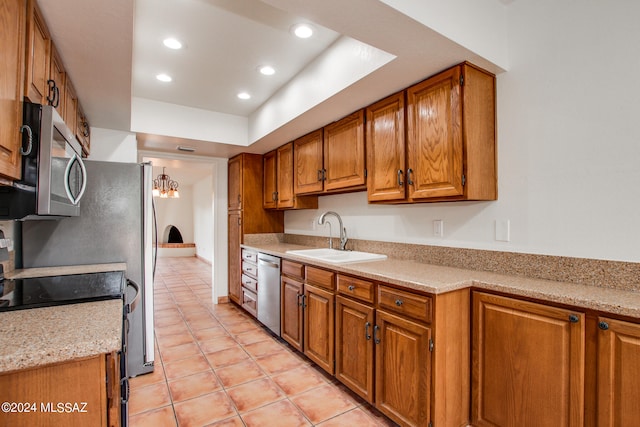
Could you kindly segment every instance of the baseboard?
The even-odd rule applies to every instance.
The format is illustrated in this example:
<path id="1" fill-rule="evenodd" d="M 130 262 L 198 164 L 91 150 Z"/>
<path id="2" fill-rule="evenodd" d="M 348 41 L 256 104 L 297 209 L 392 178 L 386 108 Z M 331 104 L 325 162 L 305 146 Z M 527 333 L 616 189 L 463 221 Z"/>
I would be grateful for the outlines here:
<path id="1" fill-rule="evenodd" d="M 208 265 L 212 265 L 212 262 L 196 254 L 195 257 L 199 259 L 199 260 L 204 262 L 208 264 Z"/>
<path id="2" fill-rule="evenodd" d="M 229 303 L 229 298 L 228 296 L 224 296 L 222 297 L 218 297 L 218 304 L 222 304 Z"/>

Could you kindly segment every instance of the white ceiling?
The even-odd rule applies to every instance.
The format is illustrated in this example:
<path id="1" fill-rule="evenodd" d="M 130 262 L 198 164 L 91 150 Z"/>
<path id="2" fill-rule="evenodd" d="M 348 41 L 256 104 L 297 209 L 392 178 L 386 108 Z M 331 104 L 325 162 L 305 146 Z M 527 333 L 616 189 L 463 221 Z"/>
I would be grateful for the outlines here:
<path id="1" fill-rule="evenodd" d="M 38 0 L 55 42 L 92 126 L 125 131 L 131 131 L 132 97 L 247 118 L 248 134 L 257 133 L 256 138 L 248 137 L 249 146 L 231 145 L 225 141 L 195 139 L 188 136 L 149 131 L 138 134 L 138 147 L 143 150 L 176 153 L 176 146 L 181 144 L 196 148 L 196 155 L 227 157 L 243 151 L 263 153 L 456 63 L 469 60 L 495 72 L 501 70 L 495 65 L 378 0 L 132 0 Z M 317 96 L 318 101 L 297 115 L 262 132 L 255 132 L 256 124 L 264 121 L 271 103 L 275 110 L 286 108 L 281 95 L 305 74 L 305 69 L 346 37 L 357 40 L 395 56 L 388 64 L 363 73 L 364 77 Z M 317 31 L 317 37 L 301 41 L 290 34 L 290 26 L 301 21 L 312 23 Z M 166 35 L 178 38 L 187 46 L 179 51 L 170 51 L 161 44 Z M 268 77 L 258 74 L 256 67 L 262 64 L 272 65 L 277 71 L 276 75 Z M 163 85 L 153 77 L 162 71 L 175 77 L 173 82 Z M 316 82 L 306 86 L 309 94 L 326 83 L 316 76 Z M 250 92 L 253 98 L 242 102 L 235 95 L 240 91 Z M 332 77 L 330 69 L 321 76 Z M 497 0 L 505 5 L 513 0 Z"/>

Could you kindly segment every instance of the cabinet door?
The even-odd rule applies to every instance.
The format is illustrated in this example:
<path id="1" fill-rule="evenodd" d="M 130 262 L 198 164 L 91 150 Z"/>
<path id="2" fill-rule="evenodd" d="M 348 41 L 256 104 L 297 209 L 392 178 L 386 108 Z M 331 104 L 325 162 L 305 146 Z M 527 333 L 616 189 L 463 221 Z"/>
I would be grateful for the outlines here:
<path id="1" fill-rule="evenodd" d="M 294 141 L 294 191 L 295 195 L 321 192 L 323 189 L 323 136 L 322 128 Z"/>
<path id="2" fill-rule="evenodd" d="M 584 415 L 584 350 L 585 346 L 584 315 L 568 310 L 482 293 L 474 293 L 473 302 L 472 424 L 478 426 L 582 426 Z"/>
<path id="3" fill-rule="evenodd" d="M 405 172 L 405 137 L 404 114 L 404 91 L 375 103 L 366 109 L 366 141 L 368 180 L 367 186 L 368 190 L 368 198 L 369 202 L 395 200 L 404 200 L 407 186 Z"/>
<path id="4" fill-rule="evenodd" d="M 376 384 L 375 395 L 376 407 L 382 412 L 400 424 L 410 426 L 428 426 L 430 418 L 431 353 L 428 348 L 431 337 L 431 329 L 412 321 L 378 310 L 376 314 L 376 326 L 374 331 L 376 367 Z"/>
<path id="5" fill-rule="evenodd" d="M 62 116 L 66 124 L 71 131 L 75 134 L 77 134 L 78 106 L 78 101 L 75 89 L 67 75 L 64 87 L 65 88 L 64 105 L 64 110 Z M 84 146 L 82 139 L 78 138 L 82 145 Z"/>
<path id="6" fill-rule="evenodd" d="M 56 109 L 59 115 L 65 120 L 65 123 L 71 130 L 75 129 L 66 121 L 65 112 L 65 100 L 66 90 L 65 86 L 66 80 L 66 76 L 63 65 L 56 48 L 53 42 L 51 42 L 51 55 L 49 73 L 51 88 L 48 101 L 49 105 L 53 105 Z"/>
<path id="7" fill-rule="evenodd" d="M 48 85 L 50 65 L 50 54 L 51 40 L 44 20 L 35 0 L 29 0 L 28 5 L 26 70 L 25 83 L 25 97 L 34 103 L 47 104 L 47 98 L 49 95 L 49 85 Z"/>
<path id="8" fill-rule="evenodd" d="M 303 309 L 302 305 L 303 287 L 303 283 L 282 275 L 281 282 L 281 337 L 299 351 L 303 352 Z"/>
<path id="9" fill-rule="evenodd" d="M 409 197 L 413 199 L 460 196 L 464 194 L 462 179 L 463 171 L 463 147 L 461 90 L 460 81 L 461 67 L 457 66 L 407 89 L 407 177 Z"/>
<path id="10" fill-rule="evenodd" d="M 240 211 L 230 211 L 228 215 L 228 288 L 229 298 L 240 305 L 242 300 L 241 283 L 241 260 L 242 228 L 242 217 Z"/>
<path id="11" fill-rule="evenodd" d="M 90 153 L 90 127 L 81 105 L 78 99 L 76 97 L 76 106 L 77 110 L 76 121 L 76 136 L 82 145 L 83 154 L 88 157 Z"/>
<path id="12" fill-rule="evenodd" d="M 304 354 L 331 375 L 334 373 L 334 301 L 335 297 L 333 293 L 313 286 L 305 285 L 304 290 Z"/>
<path id="13" fill-rule="evenodd" d="M 0 120 L 0 175 L 12 179 L 21 179 L 21 158 L 20 153 L 21 139 L 20 128 L 22 124 L 22 106 L 24 75 L 24 50 L 25 14 L 25 0 L 10 0 L 3 2 L 0 11 L 0 50 L 3 56 L 0 62 Z"/>
<path id="14" fill-rule="evenodd" d="M 335 377 L 357 394 L 370 403 L 373 403 L 374 395 L 374 388 L 373 341 L 372 337 L 374 324 L 374 308 L 340 296 L 336 296 L 336 333 L 335 342 L 336 358 Z"/>
<path id="15" fill-rule="evenodd" d="M 277 154 L 276 149 L 263 155 L 263 207 L 266 209 L 274 209 L 277 207 L 278 193 L 277 194 L 278 189 L 277 184 L 278 180 L 277 173 Z"/>
<path id="16" fill-rule="evenodd" d="M 231 210 L 242 209 L 242 156 L 240 155 L 229 160 L 228 167 L 228 209 Z"/>
<path id="17" fill-rule="evenodd" d="M 356 187 L 362 187 L 366 186 L 365 167 L 364 114 L 364 109 L 324 127 L 324 192 Z"/>
<path id="18" fill-rule="evenodd" d="M 598 338 L 598 392 L 598 427 L 618 427 L 636 425 L 640 417 L 640 390 L 638 386 L 640 382 L 640 325 L 612 319 L 600 318 L 599 322 L 600 328 Z"/>
<path id="19" fill-rule="evenodd" d="M 277 202 L 278 208 L 293 208 L 295 205 L 295 197 L 293 185 L 294 182 L 293 177 L 294 162 L 293 147 L 293 143 L 291 142 L 282 146 L 277 149 L 277 166 L 278 164 L 277 189 L 278 193 Z"/>

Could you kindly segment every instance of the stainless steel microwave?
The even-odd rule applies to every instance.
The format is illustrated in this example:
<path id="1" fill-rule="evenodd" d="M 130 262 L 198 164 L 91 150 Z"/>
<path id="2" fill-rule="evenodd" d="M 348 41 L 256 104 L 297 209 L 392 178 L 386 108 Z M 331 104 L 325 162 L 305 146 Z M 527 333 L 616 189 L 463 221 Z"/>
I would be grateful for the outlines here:
<path id="1" fill-rule="evenodd" d="M 12 186 L 0 186 L 0 219 L 16 219 L 20 220 L 37 219 L 54 219 L 80 215 L 80 201 L 86 187 L 86 172 L 81 156 L 81 146 L 74 133 L 65 124 L 58 112 L 51 106 L 24 102 L 22 134 L 23 132 L 22 159 L 22 180 L 14 181 Z"/>

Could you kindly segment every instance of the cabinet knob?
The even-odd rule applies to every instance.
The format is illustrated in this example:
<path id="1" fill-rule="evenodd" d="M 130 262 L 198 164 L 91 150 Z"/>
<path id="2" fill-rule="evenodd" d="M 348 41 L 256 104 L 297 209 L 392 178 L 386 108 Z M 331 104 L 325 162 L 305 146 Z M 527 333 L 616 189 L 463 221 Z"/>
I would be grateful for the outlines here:
<path id="1" fill-rule="evenodd" d="M 354 285 L 349 285 L 348 288 L 349 291 L 354 291 L 355 287 Z"/>
<path id="2" fill-rule="evenodd" d="M 569 321 L 572 323 L 578 323 L 579 321 L 579 317 L 577 315 L 573 314 L 572 313 L 569 317 Z"/>
<path id="3" fill-rule="evenodd" d="M 608 330 L 609 328 L 609 327 L 608 323 L 604 321 L 600 321 L 598 324 L 598 327 L 602 330 Z"/>
<path id="4" fill-rule="evenodd" d="M 397 306 L 401 306 L 403 305 L 403 301 L 399 299 L 398 298 L 395 302 L 395 303 Z"/>

